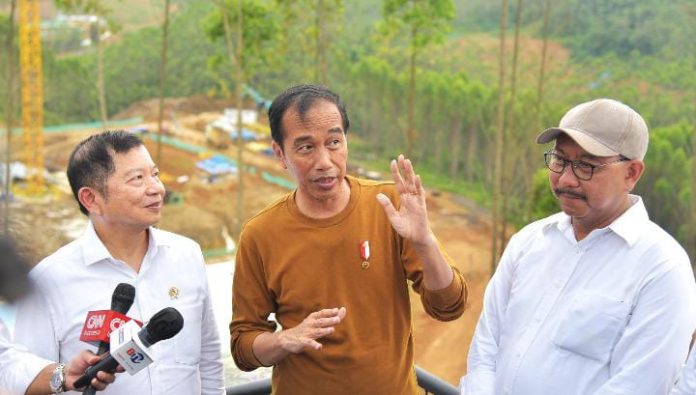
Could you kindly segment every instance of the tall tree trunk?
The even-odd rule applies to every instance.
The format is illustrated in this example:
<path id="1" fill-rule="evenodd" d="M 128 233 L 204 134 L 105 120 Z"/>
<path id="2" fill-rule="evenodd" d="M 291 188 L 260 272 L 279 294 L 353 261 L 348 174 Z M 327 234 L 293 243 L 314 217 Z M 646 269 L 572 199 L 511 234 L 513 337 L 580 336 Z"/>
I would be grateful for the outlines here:
<path id="1" fill-rule="evenodd" d="M 235 225 L 235 231 L 238 238 L 240 234 L 244 218 L 244 177 L 243 173 L 244 165 L 243 155 L 244 147 L 244 143 L 242 135 L 243 127 L 242 111 L 243 109 L 243 88 L 244 82 L 243 63 L 242 59 L 243 53 L 243 9 L 242 4 L 243 0 L 237 0 L 237 20 L 236 29 L 237 31 L 236 50 L 233 50 L 232 38 L 227 9 L 223 4 L 223 18 L 228 54 L 235 70 L 235 89 L 237 112 L 237 161 L 238 175 L 237 198 L 237 219 Z"/>
<path id="2" fill-rule="evenodd" d="M 461 116 L 457 115 L 456 119 L 452 123 L 452 128 L 450 136 L 450 153 L 449 174 L 451 182 L 453 183 L 457 181 L 460 165 L 460 157 L 462 136 L 463 120 Z"/>
<path id="3" fill-rule="evenodd" d="M 97 85 L 99 104 L 102 125 L 105 129 L 107 127 L 108 117 L 105 88 L 104 63 L 104 51 L 99 24 L 99 18 L 97 24 L 96 46 L 97 48 Z"/>
<path id="4" fill-rule="evenodd" d="M 164 113 L 164 100 L 166 81 L 166 68 L 167 60 L 168 38 L 168 27 L 170 7 L 170 0 L 165 0 L 164 11 L 164 18 L 162 28 L 162 41 L 160 65 L 160 75 L 159 98 L 158 123 L 157 154 L 156 152 L 156 163 L 161 166 L 161 157 L 162 147 L 161 140 L 163 133 L 163 126 L 162 128 Z"/>
<path id="5" fill-rule="evenodd" d="M 244 218 L 244 177 L 243 172 L 245 164 L 243 158 L 244 147 L 242 114 L 243 106 L 243 94 L 242 87 L 244 83 L 243 62 L 242 58 L 243 50 L 243 15 L 242 0 L 238 0 L 237 21 L 237 47 L 236 55 L 237 63 L 236 78 L 237 82 L 236 87 L 236 96 L 238 109 L 237 114 L 238 135 L 237 136 L 238 160 L 238 185 L 237 214 L 238 220 L 237 235 L 241 235 L 241 229 Z"/>
<path id="6" fill-rule="evenodd" d="M 415 119 L 415 95 L 416 79 L 415 74 L 416 52 L 415 45 L 413 42 L 416 33 L 412 30 L 411 41 L 410 65 L 409 72 L 409 84 L 407 98 L 408 102 L 407 115 L 407 136 L 406 154 L 408 158 L 412 158 L 415 139 L 415 127 L 414 123 Z"/>
<path id="7" fill-rule="evenodd" d="M 14 42 L 14 20 L 16 4 L 16 0 L 11 0 L 10 4 L 9 23 L 9 30 L 6 44 L 8 65 L 7 80 L 7 101 L 5 110 L 6 128 L 5 169 L 3 191 L 3 203 L 4 235 L 9 236 L 10 207 L 11 181 L 11 174 L 10 170 L 12 138 L 14 118 L 14 89 L 15 75 Z"/>
<path id="8" fill-rule="evenodd" d="M 492 230 L 491 267 L 491 276 L 495 271 L 500 254 L 498 249 L 500 205 L 500 201 L 502 178 L 502 158 L 504 146 L 504 142 L 503 138 L 504 134 L 505 106 L 505 47 L 508 5 L 508 0 L 502 0 L 502 11 L 500 29 L 499 77 L 499 89 L 497 123 L 497 128 L 495 136 L 494 174 L 493 181 L 493 196 L 492 203 L 493 207 Z"/>
<path id="9" fill-rule="evenodd" d="M 543 127 L 543 111 L 542 107 L 543 103 L 544 83 L 546 68 L 546 60 L 548 44 L 548 32 L 552 0 L 545 0 L 544 18 L 542 34 L 543 39 L 538 80 L 537 85 L 537 94 L 535 106 L 536 118 L 536 122 L 535 126 L 537 131 L 541 131 Z M 533 207 L 534 195 L 534 180 L 532 167 L 530 167 L 528 172 L 530 176 L 527 180 L 527 194 L 525 204 L 525 220 L 531 219 Z"/>
<path id="10" fill-rule="evenodd" d="M 474 181 L 475 175 L 475 164 L 478 160 L 477 156 L 478 148 L 478 135 L 479 131 L 471 120 L 467 128 L 468 132 L 466 162 L 465 167 L 466 165 L 465 175 L 466 179 L 470 182 Z"/>
<path id="11" fill-rule="evenodd" d="M 326 52 L 326 9 L 325 0 L 317 0 L 316 21 L 316 80 L 319 84 L 326 85 L 328 82 L 328 68 Z"/>
<path id="12" fill-rule="evenodd" d="M 505 248 L 507 237 L 507 232 L 508 198 L 511 191 L 512 170 L 510 163 L 514 163 L 518 161 L 510 159 L 517 158 L 517 152 L 513 152 L 514 149 L 524 149 L 516 143 L 513 138 L 515 134 L 515 116 L 516 94 L 516 79 L 519 44 L 519 32 L 522 0 L 516 0 L 515 30 L 510 88 L 510 99 L 507 111 L 507 121 L 503 133 L 504 146 L 509 147 L 507 153 L 503 155 L 501 191 L 502 196 L 500 222 L 501 221 L 499 245 L 501 251 Z M 527 146 L 526 141 L 521 144 Z"/>
<path id="13" fill-rule="evenodd" d="M 696 265 L 696 126 L 692 125 L 692 180 L 691 187 L 692 191 L 691 198 L 691 225 L 689 228 L 689 233 L 691 261 Z M 694 100 L 694 109 L 696 112 L 696 100 Z"/>

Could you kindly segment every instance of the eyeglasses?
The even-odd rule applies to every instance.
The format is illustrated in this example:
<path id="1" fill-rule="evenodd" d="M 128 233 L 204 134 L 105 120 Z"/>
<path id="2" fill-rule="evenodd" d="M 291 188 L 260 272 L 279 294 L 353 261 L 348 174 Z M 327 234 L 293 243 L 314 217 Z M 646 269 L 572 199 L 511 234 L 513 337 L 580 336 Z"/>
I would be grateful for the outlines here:
<path id="1" fill-rule="evenodd" d="M 554 151 L 548 151 L 543 154 L 547 168 L 555 173 L 562 174 L 568 164 L 570 163 L 573 174 L 579 179 L 585 181 L 589 181 L 592 177 L 596 169 L 610 165 L 631 160 L 623 156 L 619 159 L 615 161 L 596 165 L 582 161 L 575 161 L 564 158 Z"/>

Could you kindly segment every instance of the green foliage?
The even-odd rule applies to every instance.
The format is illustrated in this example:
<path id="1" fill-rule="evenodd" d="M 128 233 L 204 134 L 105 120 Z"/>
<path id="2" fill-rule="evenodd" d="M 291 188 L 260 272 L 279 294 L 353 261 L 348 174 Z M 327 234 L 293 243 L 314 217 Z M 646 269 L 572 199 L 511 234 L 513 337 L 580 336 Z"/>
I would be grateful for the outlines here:
<path id="1" fill-rule="evenodd" d="M 340 93 L 347 105 L 352 125 L 350 134 L 362 143 L 351 143 L 351 157 L 388 174 L 387 162 L 405 149 L 403 132 L 406 127 L 409 75 L 406 67 L 411 50 L 417 50 L 414 125 L 417 133 L 412 156 L 429 187 L 465 194 L 485 204 L 491 189 L 497 89 L 499 3 L 482 0 L 386 0 L 377 8 L 373 0 L 245 0 L 244 48 L 247 83 L 269 99 L 290 85 L 317 81 L 318 32 L 325 31 L 330 88 Z M 647 169 L 635 192 L 643 196 L 653 219 L 685 244 L 689 242 L 685 217 L 694 198 L 692 142 L 696 95 L 694 20 L 696 11 L 693 0 L 662 1 L 658 0 L 570 0 L 552 3 L 549 50 L 546 64 L 544 101 L 537 109 L 536 94 L 540 64 L 541 42 L 534 36 L 540 36 L 544 0 L 524 1 L 515 111 L 512 115 L 515 128 L 506 135 L 506 157 L 512 162 L 509 189 L 510 223 L 518 224 L 559 211 L 533 138 L 543 128 L 555 125 L 572 105 L 605 95 L 627 103 L 644 115 L 652 132 L 647 160 Z M 169 28 L 168 81 L 165 96 L 173 97 L 207 93 L 226 95 L 234 82 L 217 2 L 177 1 Z M 105 51 L 106 87 L 110 114 L 115 114 L 137 101 L 158 97 L 161 36 L 158 19 L 148 27 L 123 32 Z M 96 82 L 96 57 L 91 51 L 76 55 L 56 54 L 57 47 L 44 47 L 44 76 L 46 124 L 90 121 L 99 118 Z M 6 94 L 6 50 L 3 45 L 0 49 L 0 93 Z M 236 21 L 236 0 L 225 0 L 233 35 Z M 6 37 L 7 18 L 0 18 L 0 37 Z M 325 6 L 325 19 L 319 18 L 319 1 Z M 514 14 L 515 2 L 510 2 L 509 16 Z"/>
<path id="2" fill-rule="evenodd" d="M 549 171 L 545 168 L 541 168 L 535 172 L 533 176 L 532 213 L 532 220 L 536 220 L 544 218 L 559 211 L 559 205 L 550 187 L 548 175 Z"/>
<path id="3" fill-rule="evenodd" d="M 422 49 L 430 43 L 441 43 L 451 28 L 450 24 L 456 14 L 452 0 L 383 0 L 383 12 L 384 22 L 380 27 L 384 35 L 392 37 L 403 32 L 409 37 L 409 47 L 414 50 Z"/>
<path id="4" fill-rule="evenodd" d="M 694 189 L 692 173 L 694 156 L 692 149 L 693 128 L 691 124 L 683 122 L 666 127 L 651 129 L 649 149 L 645 159 L 646 167 L 645 173 L 637 186 L 636 190 L 643 198 L 650 214 L 651 218 L 678 239 L 684 241 L 688 235 L 689 216 L 684 214 L 691 212 L 691 203 L 694 193 Z"/>
<path id="5" fill-rule="evenodd" d="M 243 26 L 242 37 L 244 45 L 242 59 L 245 70 L 254 69 L 268 65 L 267 60 L 270 54 L 269 48 L 273 48 L 269 45 L 278 36 L 278 25 L 275 16 L 271 11 L 269 2 L 260 0 L 244 0 L 242 4 Z M 202 28 L 205 34 L 213 41 L 225 39 L 225 31 L 222 7 L 227 8 L 228 20 L 233 46 L 236 45 L 237 22 L 238 18 L 238 0 L 227 0 L 210 12 L 202 22 Z"/>
<path id="6" fill-rule="evenodd" d="M 257 70 L 267 70 L 273 63 L 279 31 L 277 18 L 271 11 L 272 2 L 257 0 L 251 1 L 247 0 L 241 2 L 242 10 L 242 37 L 243 45 L 241 63 L 246 79 L 253 81 L 254 77 L 258 75 Z M 229 84 L 234 74 L 234 70 L 240 60 L 236 60 L 237 31 L 239 2 L 235 0 L 226 0 L 210 11 L 201 23 L 203 31 L 211 41 L 224 45 L 230 48 L 225 54 L 215 53 L 210 56 L 207 64 L 211 77 L 216 80 L 221 96 L 229 96 L 230 91 Z M 225 29 L 225 14 L 226 12 L 229 34 Z M 230 59 L 231 55 L 235 59 Z M 231 42 L 227 43 L 228 38 Z"/>
<path id="7" fill-rule="evenodd" d="M 345 55 L 339 51 L 339 47 L 349 48 L 353 50 L 364 45 L 364 42 L 356 41 L 352 35 L 345 35 L 343 31 L 345 10 L 343 0 L 275 0 L 276 7 L 274 11 L 279 15 L 281 32 L 277 45 L 277 55 L 283 59 L 279 72 L 271 75 L 287 82 L 277 87 L 277 91 L 283 90 L 287 85 L 310 82 L 328 84 L 336 80 L 335 76 L 341 73 L 340 67 Z M 359 24 L 365 23 L 362 15 L 349 22 Z M 326 60 L 326 70 L 322 70 L 322 65 L 319 60 L 320 56 Z M 325 77 L 328 81 L 320 81 L 325 71 Z"/>
<path id="8" fill-rule="evenodd" d="M 667 43 L 674 48 L 694 48 L 693 40 L 684 34 L 693 24 L 693 16 L 689 16 L 689 9 L 693 12 L 694 2 L 687 0 L 676 0 L 669 2 L 658 0 L 616 0 L 612 1 L 596 0 L 575 0 L 555 4 L 555 14 L 562 18 L 554 18 L 555 22 L 551 27 L 553 34 L 563 37 L 577 58 L 581 59 L 588 56 L 599 56 L 610 53 L 626 57 L 635 51 L 643 55 L 658 55 Z"/>
<path id="9" fill-rule="evenodd" d="M 8 66 L 7 39 L 9 36 L 9 31 L 10 19 L 5 15 L 0 15 L 0 37 L 3 37 L 0 41 L 0 120 L 3 125 L 6 121 L 7 89 L 9 85 L 8 77 Z M 19 53 L 16 44 L 13 48 L 13 54 L 15 75 L 13 76 L 15 89 L 19 86 L 19 76 L 18 72 L 19 62 L 18 63 Z M 13 114 L 14 122 L 13 122 L 16 127 L 18 122 L 17 115 L 18 105 L 14 105 L 15 114 Z M 15 39 L 17 36 L 16 24 L 15 26 Z M 12 93 L 18 96 L 18 92 L 14 92 Z"/>

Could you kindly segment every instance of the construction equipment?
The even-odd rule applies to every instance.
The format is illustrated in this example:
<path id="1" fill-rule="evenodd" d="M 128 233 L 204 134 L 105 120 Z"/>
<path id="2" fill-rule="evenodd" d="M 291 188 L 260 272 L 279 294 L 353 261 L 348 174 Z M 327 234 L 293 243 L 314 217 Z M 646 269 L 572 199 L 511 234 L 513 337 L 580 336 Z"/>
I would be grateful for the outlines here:
<path id="1" fill-rule="evenodd" d="M 23 155 L 25 163 L 28 168 L 27 193 L 32 194 L 40 194 L 45 190 L 44 169 L 43 110 L 43 97 L 42 60 L 40 20 L 40 0 L 19 0 L 19 27 L 21 102 L 22 123 L 24 140 Z"/>

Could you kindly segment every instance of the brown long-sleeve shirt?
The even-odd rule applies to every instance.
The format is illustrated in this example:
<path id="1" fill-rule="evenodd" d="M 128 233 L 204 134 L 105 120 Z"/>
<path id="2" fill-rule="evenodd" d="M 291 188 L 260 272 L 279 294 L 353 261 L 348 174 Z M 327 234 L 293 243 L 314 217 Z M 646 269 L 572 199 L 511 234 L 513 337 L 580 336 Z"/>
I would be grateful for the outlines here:
<path id="1" fill-rule="evenodd" d="M 413 289 L 420 294 L 423 305 L 430 315 L 443 321 L 456 319 L 463 313 L 466 300 L 466 286 L 462 277 L 455 269 L 453 282 L 443 290 L 427 291 L 423 285 L 422 264 L 410 243 L 395 232 L 375 196 L 382 192 L 398 203 L 398 196 L 392 183 L 380 183 L 348 177 L 352 195 L 347 207 L 333 218 L 312 219 L 303 215 L 296 206 L 293 193 L 286 195 L 251 219 L 245 226 L 238 246 L 233 286 L 233 318 L 230 326 L 232 356 L 241 370 L 253 370 L 261 365 L 252 352 L 253 340 L 261 333 L 275 331 L 276 325 L 267 318 L 272 312 L 283 328 L 291 328 L 299 324 L 309 314 L 320 309 L 344 306 L 348 313 L 332 335 L 319 339 L 323 349 L 288 355 L 273 367 L 273 392 L 278 395 L 295 394 L 416 394 L 417 386 L 414 371 L 414 351 L 407 280 L 411 280 Z M 360 245 L 367 240 L 370 245 L 369 267 L 364 268 Z"/>

